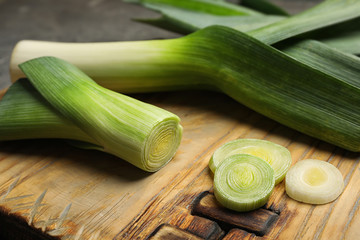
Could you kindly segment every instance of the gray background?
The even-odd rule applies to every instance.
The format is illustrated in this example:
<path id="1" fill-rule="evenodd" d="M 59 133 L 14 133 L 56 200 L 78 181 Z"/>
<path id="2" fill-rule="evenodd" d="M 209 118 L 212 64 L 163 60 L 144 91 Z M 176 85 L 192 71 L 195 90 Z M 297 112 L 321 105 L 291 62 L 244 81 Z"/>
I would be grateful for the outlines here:
<path id="1" fill-rule="evenodd" d="M 157 14 L 140 6 L 122 2 L 121 0 L 23 0 L 0 0 L 0 89 L 10 85 L 9 69 L 9 63 L 11 52 L 14 46 L 19 40 L 26 39 L 55 41 L 78 42 L 111 41 L 139 40 L 159 38 L 172 38 L 180 36 L 180 35 L 156 28 L 148 25 L 135 22 L 130 18 L 138 18 L 159 16 Z M 295 13 L 312 6 L 322 0 L 270 0 L 283 7 L 290 13 Z M 234 0 L 231 2 L 238 2 Z"/>

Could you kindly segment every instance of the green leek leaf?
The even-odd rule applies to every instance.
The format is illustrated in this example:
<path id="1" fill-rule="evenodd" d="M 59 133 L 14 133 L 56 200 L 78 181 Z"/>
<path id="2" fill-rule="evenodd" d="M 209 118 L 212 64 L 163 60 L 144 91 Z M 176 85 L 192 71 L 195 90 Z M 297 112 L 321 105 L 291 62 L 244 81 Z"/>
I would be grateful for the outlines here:
<path id="1" fill-rule="evenodd" d="M 241 7 L 238 14 L 232 14 L 230 13 L 221 15 L 212 13 L 209 11 L 203 11 L 203 1 L 199 0 L 191 0 L 191 7 L 184 7 L 177 4 L 180 1 L 169 0 L 161 1 L 161 4 L 153 5 L 150 3 L 153 2 L 148 0 L 138 1 L 137 2 L 146 7 L 161 13 L 161 17 L 153 19 L 135 19 L 135 20 L 153 25 L 172 31 L 180 33 L 187 34 L 211 25 L 218 25 L 227 26 L 242 31 L 249 31 L 260 27 L 265 26 L 285 18 L 281 16 L 269 15 L 265 15 L 259 12 L 253 11 L 247 8 Z M 239 6 L 229 3 L 225 3 L 230 9 L 234 8 L 238 10 Z M 216 3 L 212 3 L 213 7 L 217 9 Z M 188 2 L 188 0 L 184 0 L 183 2 Z"/>
<path id="2" fill-rule="evenodd" d="M 306 33 L 301 36 L 303 38 L 309 38 L 316 39 L 340 51 L 360 55 L 360 31 L 359 27 L 360 23 L 360 17 L 354 19 L 331 26 L 317 30 L 312 32 Z"/>
<path id="3" fill-rule="evenodd" d="M 278 21 L 285 18 L 281 16 L 269 15 L 257 15 L 235 16 L 222 16 L 214 15 L 206 13 L 201 13 L 193 11 L 185 11 L 182 9 L 167 9 L 161 8 L 162 16 L 158 18 L 152 19 L 135 19 L 136 21 L 145 23 L 153 25 L 167 30 L 172 31 L 183 34 L 187 34 L 209 26 L 216 25 L 220 25 L 230 27 L 244 32 L 256 29 L 270 24 Z"/>
<path id="4" fill-rule="evenodd" d="M 263 13 L 275 15 L 280 15 L 287 16 L 289 15 L 285 10 L 274 4 L 268 1 L 264 0 L 242 0 L 241 3 L 243 6 L 248 7 L 252 9 L 256 10 Z"/>
<path id="5" fill-rule="evenodd" d="M 349 53 L 360 54 L 359 39 L 360 41 L 358 29 L 360 8 L 359 4 L 355 5 L 350 2 L 344 3 L 340 3 L 337 1 L 326 1 L 304 12 L 289 18 L 279 17 L 281 16 L 261 15 L 237 16 L 221 16 L 210 14 L 205 14 L 197 10 L 202 3 L 198 2 L 198 7 L 194 7 L 190 10 L 179 7 L 173 7 L 169 9 L 169 4 L 171 4 L 171 0 L 169 0 L 156 8 L 156 10 L 162 12 L 162 17 L 155 19 L 149 19 L 137 20 L 147 23 L 169 30 L 187 34 L 202 28 L 213 25 L 219 25 L 231 27 L 240 31 L 246 32 L 268 43 L 274 43 L 281 40 L 298 35 L 302 37 L 309 37 L 318 39 L 335 48 Z M 345 4 L 346 9 L 353 8 L 351 17 L 347 15 L 347 11 L 342 8 L 342 11 L 333 10 L 336 16 L 331 17 L 328 13 L 329 9 L 336 9 L 341 4 Z M 317 56 L 317 63 L 328 61 L 326 59 Z M 322 53 L 316 48 L 312 49 L 318 56 Z M 302 57 L 302 62 L 306 64 L 306 60 Z M 334 25 L 334 18 L 338 24 Z M 299 50 L 302 49 L 299 42 Z M 266 39 L 271 36 L 272 40 Z M 327 25 L 331 26 L 325 27 Z"/>
<path id="6" fill-rule="evenodd" d="M 220 15 L 202 11 L 203 1 L 197 0 L 191 0 L 191 4 L 186 7 L 177 4 L 178 0 L 163 0 L 159 5 L 148 7 L 152 0 L 142 0 L 137 2 L 148 8 L 161 12 L 163 16 L 158 19 L 143 19 L 138 21 L 140 21 L 155 25 L 166 29 L 183 33 L 189 33 L 207 26 L 214 25 L 219 25 L 231 27 L 241 31 L 246 31 L 254 37 L 259 39 L 269 44 L 272 44 L 288 38 L 300 35 L 307 32 L 327 27 L 329 27 L 329 32 L 337 32 L 331 28 L 337 24 L 355 19 L 360 16 L 360 2 L 356 0 L 327 0 L 307 10 L 295 15 L 288 17 L 269 15 L 254 11 L 244 16 L 240 14 L 233 16 L 229 14 Z M 234 7 L 237 5 L 228 3 L 226 5 Z M 242 11 L 247 12 L 245 6 Z M 359 26 L 355 22 L 352 26 Z M 341 38 L 341 34 L 336 35 Z M 189 2 L 187 0 L 180 2 Z M 254 4 L 253 0 L 249 1 Z"/>
<path id="7" fill-rule="evenodd" d="M 250 9 L 223 1 L 198 0 L 181 0 L 183 1 L 173 0 L 123 0 L 127 2 L 140 4 L 150 9 L 157 10 L 164 10 L 177 8 L 181 8 L 181 9 L 205 13 L 222 16 L 250 15 L 258 14 L 257 12 Z"/>
<path id="8" fill-rule="evenodd" d="M 248 32 L 252 36 L 268 44 L 272 44 L 291 37 L 296 36 L 302 33 L 332 25 L 354 19 L 360 16 L 360 1 L 356 0 L 327 0 L 309 9 L 280 21 L 274 23 Z"/>

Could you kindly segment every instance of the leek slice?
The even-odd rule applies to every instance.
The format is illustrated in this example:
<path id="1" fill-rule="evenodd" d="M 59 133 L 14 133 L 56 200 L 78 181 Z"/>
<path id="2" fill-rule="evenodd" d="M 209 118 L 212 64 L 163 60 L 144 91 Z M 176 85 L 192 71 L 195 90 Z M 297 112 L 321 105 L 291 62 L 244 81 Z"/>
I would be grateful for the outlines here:
<path id="1" fill-rule="evenodd" d="M 174 155 L 181 141 L 182 128 L 179 123 L 180 119 L 176 115 L 152 105 L 141 102 L 137 100 L 101 87 L 76 67 L 63 60 L 52 57 L 42 57 L 22 63 L 20 67 L 41 96 L 28 93 L 25 88 L 21 88 L 22 92 L 26 94 L 31 103 L 31 114 L 22 106 L 8 105 L 17 101 L 10 98 L 17 96 L 12 94 L 17 89 L 9 90 L 9 94 L 4 96 L 5 102 L 1 101 L 0 108 L 7 109 L 6 113 L 8 114 L 11 107 L 19 114 L 7 115 L 2 115 L 0 119 L 0 123 L 8 123 L 0 126 L 0 140 L 3 135 L 6 140 L 10 140 L 12 131 L 16 133 L 13 138 L 18 140 L 22 131 L 24 135 L 36 131 L 43 132 L 48 130 L 51 125 L 58 127 L 53 136 L 50 132 L 45 135 L 34 135 L 38 137 L 57 137 L 56 132 L 74 129 L 74 138 L 71 131 L 60 136 L 91 143 L 92 148 L 99 146 L 103 151 L 117 156 L 146 171 L 153 172 L 164 166 Z M 21 128 L 29 123 L 28 118 L 30 122 L 40 120 L 33 128 L 29 126 Z M 47 123 L 41 129 L 41 123 Z M 34 116 L 36 120 L 30 120 Z M 83 134 L 87 137 L 82 138 Z M 69 126 L 64 128 L 61 126 Z"/>
<path id="2" fill-rule="evenodd" d="M 284 178 L 287 172 L 291 165 L 292 161 L 291 155 L 287 148 L 272 142 L 264 140 L 256 139 L 238 139 L 229 142 L 223 145 L 215 151 L 210 160 L 209 166 L 213 173 L 217 171 L 216 170 L 222 162 L 230 156 L 237 154 L 248 154 L 256 156 L 264 160 L 270 164 L 274 171 L 275 183 L 276 184 L 280 183 Z"/>
<path id="3" fill-rule="evenodd" d="M 223 161 L 215 171 L 214 180 L 214 194 L 219 203 L 225 207 L 239 212 L 250 211 L 258 208 L 264 205 L 268 200 L 273 190 L 275 183 L 274 172 L 271 166 L 264 160 L 252 155 L 244 154 L 237 154 L 231 156 Z"/>
<path id="4" fill-rule="evenodd" d="M 329 163 L 324 161 L 312 159 L 308 159 L 297 162 L 287 173 L 285 183 L 287 195 L 295 200 L 306 203 L 315 204 L 324 204 L 335 200 L 342 192 L 344 188 L 344 184 L 342 175 L 336 167 Z"/>

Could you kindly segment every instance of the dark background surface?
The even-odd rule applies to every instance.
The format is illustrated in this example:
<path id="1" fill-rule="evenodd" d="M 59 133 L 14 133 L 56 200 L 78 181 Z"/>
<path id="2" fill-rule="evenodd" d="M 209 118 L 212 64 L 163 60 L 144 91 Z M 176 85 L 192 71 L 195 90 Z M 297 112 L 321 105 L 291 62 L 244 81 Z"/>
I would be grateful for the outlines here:
<path id="1" fill-rule="evenodd" d="M 0 0 L 0 89 L 10 85 L 9 69 L 9 63 L 12 50 L 17 42 L 24 39 L 73 42 L 119 41 L 139 40 L 159 38 L 172 38 L 177 37 L 180 35 L 130 20 L 133 18 L 142 18 L 158 16 L 158 14 L 154 12 L 137 5 L 122 2 L 121 0 L 60 0 Z M 312 6 L 322 0 L 269 0 L 286 9 L 289 13 L 295 13 Z M 239 1 L 233 0 L 230 2 L 237 2 Z"/>

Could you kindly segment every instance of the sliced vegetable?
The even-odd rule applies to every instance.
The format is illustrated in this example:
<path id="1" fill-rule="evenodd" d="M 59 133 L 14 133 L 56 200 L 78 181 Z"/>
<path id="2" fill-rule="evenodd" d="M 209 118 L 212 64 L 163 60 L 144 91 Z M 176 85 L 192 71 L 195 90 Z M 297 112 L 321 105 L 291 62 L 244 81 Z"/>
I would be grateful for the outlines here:
<path id="1" fill-rule="evenodd" d="M 347 59 L 340 64 L 349 67 L 336 74 L 332 71 L 337 67 L 314 63 L 317 67 L 311 67 L 286 55 L 278 50 L 234 29 L 218 26 L 212 26 L 178 39 L 131 42 L 78 44 L 74 43 L 63 44 L 24 41 L 18 44 L 13 53 L 11 67 L 13 76 L 19 77 L 15 64 L 36 56 L 47 55 L 57 56 L 69 61 L 78 66 L 101 85 L 118 91 L 127 92 L 174 90 L 197 88 L 219 90 L 243 104 L 258 112 L 294 129 L 352 151 L 360 151 L 360 87 L 353 78 L 360 69 L 360 59 L 345 54 L 341 59 Z M 89 59 L 98 59 L 90 62 Z M 327 70 L 320 71 L 321 67 Z"/>
<path id="2" fill-rule="evenodd" d="M 287 173 L 285 182 L 286 184 L 286 192 L 289 197 L 301 202 L 313 204 L 324 204 L 333 201 L 342 193 L 344 186 L 343 178 L 341 173 L 336 167 L 329 163 L 324 161 L 312 159 L 308 159 L 297 162 Z"/>
<path id="3" fill-rule="evenodd" d="M 42 57 L 22 63 L 20 67 L 35 88 L 37 92 L 28 84 L 13 85 L 0 103 L 0 140 L 6 140 L 35 137 L 58 137 L 69 138 L 91 143 L 83 146 L 87 148 L 94 148 L 117 156 L 146 171 L 153 172 L 165 165 L 174 155 L 180 143 L 183 128 L 179 124 L 180 119 L 175 115 L 167 111 L 124 95 L 113 92 L 98 85 L 76 67 L 62 60 L 52 57 Z M 21 102 L 25 105 L 16 105 Z"/>
<path id="4" fill-rule="evenodd" d="M 268 200 L 273 190 L 275 183 L 274 172 L 271 166 L 264 160 L 252 155 L 244 154 L 237 154 L 229 157 L 224 160 L 215 171 L 214 180 L 214 194 L 219 203 L 225 207 L 239 212 L 250 211 L 258 208 L 264 205 Z"/>
<path id="5" fill-rule="evenodd" d="M 222 162 L 230 156 L 237 154 L 247 154 L 256 156 L 264 160 L 270 164 L 274 171 L 275 183 L 276 185 L 283 180 L 287 172 L 291 165 L 292 161 L 291 155 L 287 148 L 272 142 L 264 140 L 256 139 L 238 139 L 229 142 L 223 145 L 215 151 L 210 160 L 209 166 L 212 172 L 216 172 L 216 170 Z"/>

